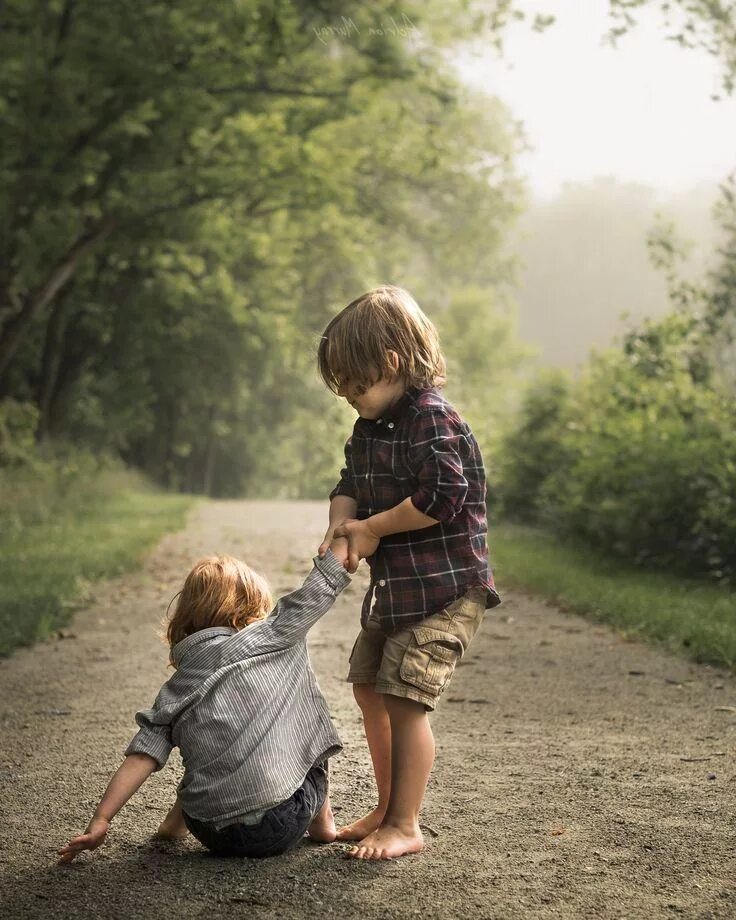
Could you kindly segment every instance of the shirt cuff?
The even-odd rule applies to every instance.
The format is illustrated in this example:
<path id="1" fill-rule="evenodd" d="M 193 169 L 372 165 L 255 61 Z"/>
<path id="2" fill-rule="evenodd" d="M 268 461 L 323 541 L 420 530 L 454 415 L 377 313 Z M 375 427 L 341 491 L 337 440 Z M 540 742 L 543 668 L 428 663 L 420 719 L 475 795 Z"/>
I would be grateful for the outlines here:
<path id="1" fill-rule="evenodd" d="M 169 740 L 161 734 L 145 729 L 141 729 L 134 737 L 125 751 L 125 756 L 130 754 L 141 753 L 149 756 L 156 760 L 158 765 L 157 770 L 160 770 L 166 763 L 173 747 Z"/>
<path id="2" fill-rule="evenodd" d="M 457 509 L 452 502 L 437 492 L 433 492 L 428 490 L 421 490 L 411 496 L 411 501 L 415 508 L 426 515 L 442 523 L 448 523 L 452 521 L 462 509 L 462 505 Z"/>
<path id="3" fill-rule="evenodd" d="M 356 496 L 353 489 L 343 481 L 340 481 L 329 494 L 328 498 L 330 501 L 335 497 L 339 495 L 346 496 L 355 500 Z"/>
<path id="4" fill-rule="evenodd" d="M 320 571 L 330 586 L 339 591 L 343 589 L 350 581 L 350 577 L 342 564 L 337 559 L 332 551 L 329 548 L 323 557 L 316 556 L 313 560 L 314 564 Z"/>

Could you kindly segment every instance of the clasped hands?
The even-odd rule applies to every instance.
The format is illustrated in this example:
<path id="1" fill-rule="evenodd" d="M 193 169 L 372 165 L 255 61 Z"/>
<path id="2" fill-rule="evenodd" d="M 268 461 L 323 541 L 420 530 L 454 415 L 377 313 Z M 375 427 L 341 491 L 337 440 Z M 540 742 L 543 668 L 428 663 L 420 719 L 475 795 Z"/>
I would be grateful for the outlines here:
<path id="1" fill-rule="evenodd" d="M 371 529 L 370 520 L 346 519 L 328 528 L 317 555 L 323 556 L 329 548 L 351 575 L 357 571 L 359 561 L 373 554 L 379 545 L 380 537 Z"/>

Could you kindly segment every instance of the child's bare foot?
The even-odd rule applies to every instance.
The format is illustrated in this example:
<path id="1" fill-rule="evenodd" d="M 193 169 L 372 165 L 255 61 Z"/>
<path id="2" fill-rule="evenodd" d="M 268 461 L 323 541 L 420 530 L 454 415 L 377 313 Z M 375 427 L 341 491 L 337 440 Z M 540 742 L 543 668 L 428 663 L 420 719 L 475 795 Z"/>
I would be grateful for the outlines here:
<path id="1" fill-rule="evenodd" d="M 161 824 L 153 836 L 153 838 L 159 840 L 174 841 L 183 839 L 188 836 L 189 832 L 186 828 L 182 829 L 170 829 Z"/>
<path id="2" fill-rule="evenodd" d="M 185 824 L 181 821 L 171 820 L 167 817 L 161 824 L 153 836 L 155 839 L 173 841 L 182 839 L 188 836 L 189 832 Z"/>
<path id="3" fill-rule="evenodd" d="M 418 826 L 406 829 L 395 825 L 384 824 L 365 838 L 356 846 L 349 851 L 348 855 L 353 858 L 374 860 L 391 859 L 406 855 L 420 852 L 424 846 L 424 840 Z"/>
<path id="4" fill-rule="evenodd" d="M 308 829 L 308 835 L 313 841 L 328 843 L 333 842 L 336 838 L 336 828 L 333 814 L 330 804 L 329 799 L 326 799 L 321 809 L 315 816 Z"/>
<path id="5" fill-rule="evenodd" d="M 154 839 L 174 841 L 185 838 L 189 832 L 185 823 L 181 806 L 177 799 L 162 822 L 154 835 Z"/>
<path id="6" fill-rule="evenodd" d="M 354 840 L 361 841 L 380 827 L 386 811 L 377 807 L 373 811 L 356 821 L 339 829 L 336 836 L 337 840 Z"/>

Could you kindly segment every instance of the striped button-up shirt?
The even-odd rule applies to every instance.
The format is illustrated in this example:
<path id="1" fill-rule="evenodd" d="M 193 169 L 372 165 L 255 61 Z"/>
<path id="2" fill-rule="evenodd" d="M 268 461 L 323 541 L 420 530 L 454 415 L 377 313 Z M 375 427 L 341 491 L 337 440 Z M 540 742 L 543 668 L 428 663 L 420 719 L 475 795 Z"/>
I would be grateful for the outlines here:
<path id="1" fill-rule="evenodd" d="M 162 768 L 175 745 L 180 749 L 185 770 L 177 793 L 184 811 L 192 817 L 221 826 L 233 818 L 270 807 L 289 798 L 301 784 L 312 765 L 340 751 L 342 745 L 331 720 L 328 708 L 311 667 L 306 644 L 306 633 L 330 607 L 351 578 L 330 551 L 323 558 L 315 557 L 313 568 L 301 588 L 282 598 L 268 617 L 238 631 L 228 627 L 207 628 L 190 635 L 174 646 L 172 656 L 176 671 L 159 692 L 152 708 L 135 714 L 140 729 L 124 753 L 150 754 Z"/>
<path id="2" fill-rule="evenodd" d="M 339 481 L 329 498 L 342 494 L 356 499 L 359 520 L 393 507 L 409 497 L 416 508 L 439 522 L 431 527 L 382 537 L 375 553 L 368 560 L 372 581 L 362 606 L 362 622 L 365 626 L 371 611 L 387 634 L 427 618 L 477 585 L 486 588 L 486 607 L 494 607 L 500 603 L 488 561 L 485 472 L 479 446 L 467 424 L 436 388 L 409 388 L 396 404 L 378 420 L 358 418 L 345 448 L 346 462 Z"/>

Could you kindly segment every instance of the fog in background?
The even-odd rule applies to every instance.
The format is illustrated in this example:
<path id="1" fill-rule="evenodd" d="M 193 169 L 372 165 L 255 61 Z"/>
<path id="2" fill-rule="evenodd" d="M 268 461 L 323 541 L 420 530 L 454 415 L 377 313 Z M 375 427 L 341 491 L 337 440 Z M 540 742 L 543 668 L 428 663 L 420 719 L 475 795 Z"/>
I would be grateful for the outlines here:
<path id="1" fill-rule="evenodd" d="M 554 13 L 556 22 L 541 33 L 531 30 L 528 21 L 509 28 L 501 58 L 493 49 L 469 49 L 454 61 L 465 81 L 503 100 L 522 125 L 529 147 L 516 161 L 529 186 L 530 204 L 511 245 L 522 261 L 519 277 L 519 335 L 539 348 L 539 364 L 572 367 L 584 360 L 592 346 L 606 346 L 636 318 L 662 315 L 669 309 L 664 280 L 649 262 L 645 240 L 658 212 L 677 221 L 679 235 L 693 241 L 693 251 L 683 271 L 689 275 L 703 269 L 717 235 L 710 213 L 721 181 L 736 165 L 736 98 L 714 99 L 720 91 L 718 62 L 700 50 L 684 50 L 665 39 L 661 14 L 646 7 L 636 13 L 640 24 L 613 47 L 604 40 L 610 24 L 607 0 L 527 0 L 521 5 L 528 15 Z"/>

